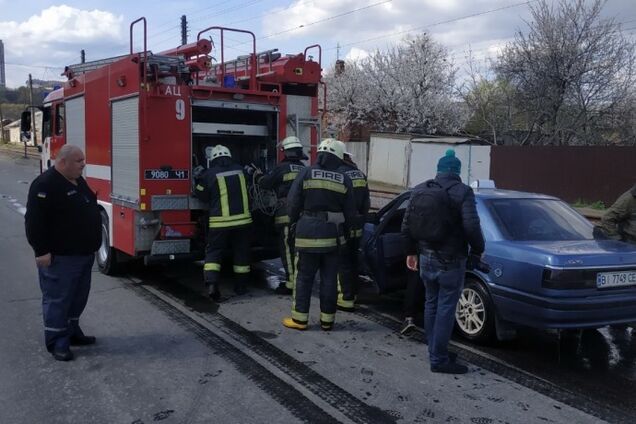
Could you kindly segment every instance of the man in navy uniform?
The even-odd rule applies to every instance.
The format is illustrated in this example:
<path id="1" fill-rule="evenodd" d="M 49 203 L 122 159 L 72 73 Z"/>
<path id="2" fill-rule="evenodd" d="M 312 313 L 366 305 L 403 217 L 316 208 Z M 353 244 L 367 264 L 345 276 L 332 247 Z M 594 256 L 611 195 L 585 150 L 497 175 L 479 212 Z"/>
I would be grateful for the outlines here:
<path id="1" fill-rule="evenodd" d="M 35 253 L 35 259 L 38 270 L 42 299 L 46 347 L 56 360 L 68 361 L 74 358 L 70 345 L 87 345 L 95 343 L 95 337 L 84 335 L 79 325 L 79 319 L 87 303 L 91 281 L 91 273 L 95 252 L 101 244 L 101 216 L 96 197 L 82 176 L 85 165 L 85 157 L 81 149 L 72 145 L 65 145 L 58 152 L 55 165 L 36 178 L 30 186 L 25 217 L 26 236 Z"/>

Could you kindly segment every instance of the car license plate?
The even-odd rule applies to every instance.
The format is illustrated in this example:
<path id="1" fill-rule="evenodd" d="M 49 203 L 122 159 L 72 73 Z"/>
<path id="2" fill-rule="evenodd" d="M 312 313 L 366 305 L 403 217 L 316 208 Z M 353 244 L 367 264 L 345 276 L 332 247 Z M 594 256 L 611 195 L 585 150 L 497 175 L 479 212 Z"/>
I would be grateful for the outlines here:
<path id="1" fill-rule="evenodd" d="M 631 270 L 629 271 L 624 271 L 610 272 L 598 273 L 596 278 L 597 282 L 597 288 L 604 288 L 626 286 L 636 285 L 636 270 Z"/>

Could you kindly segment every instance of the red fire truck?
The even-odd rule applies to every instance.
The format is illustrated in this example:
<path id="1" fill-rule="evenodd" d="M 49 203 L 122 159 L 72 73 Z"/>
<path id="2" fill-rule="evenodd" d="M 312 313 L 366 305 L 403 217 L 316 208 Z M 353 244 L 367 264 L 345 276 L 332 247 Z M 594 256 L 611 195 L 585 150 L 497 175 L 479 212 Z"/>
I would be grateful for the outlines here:
<path id="1" fill-rule="evenodd" d="M 276 49 L 257 53 L 255 36 L 252 32 L 222 27 L 210 27 L 198 33 L 196 42 L 156 54 L 147 49 L 147 29 L 145 17 L 130 24 L 130 53 L 125 55 L 66 67 L 64 74 L 68 80 L 44 99 L 43 110 L 42 170 L 54 165 L 56 154 L 64 144 L 77 145 L 84 150 L 86 157 L 85 178 L 96 193 L 102 212 L 103 243 L 97 255 L 98 267 L 105 273 L 112 273 L 124 259 L 141 258 L 148 262 L 203 258 L 204 248 L 206 206 L 192 197 L 193 175 L 208 165 L 207 153 L 216 143 L 229 147 L 234 159 L 244 165 L 255 164 L 265 171 L 274 167 L 280 158 L 279 141 L 289 135 L 298 135 L 314 160 L 320 129 L 318 93 L 325 88 L 321 83 L 321 48 L 317 45 L 307 47 L 303 53 L 283 56 Z M 254 246 L 274 252 L 271 216 L 254 209 Z M 249 39 L 250 53 L 232 60 L 225 60 L 224 38 L 228 32 Z M 143 30 L 143 51 L 133 53 L 133 35 Z M 203 34 L 218 36 L 217 46 Z M 308 55 L 309 50 L 318 52 L 318 62 Z M 220 61 L 212 64 L 212 49 Z"/>

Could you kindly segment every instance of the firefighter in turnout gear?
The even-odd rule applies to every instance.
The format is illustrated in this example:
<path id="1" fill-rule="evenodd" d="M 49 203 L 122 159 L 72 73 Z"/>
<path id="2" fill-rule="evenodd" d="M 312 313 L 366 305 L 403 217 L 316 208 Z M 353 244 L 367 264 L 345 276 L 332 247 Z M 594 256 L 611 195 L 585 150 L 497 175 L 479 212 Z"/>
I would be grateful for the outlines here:
<path id="1" fill-rule="evenodd" d="M 289 136 L 282 141 L 281 148 L 284 153 L 285 157 L 272 171 L 265 175 L 256 175 L 256 181 L 261 187 L 275 191 L 279 204 L 275 216 L 275 224 L 278 237 L 279 250 L 281 259 L 285 272 L 286 279 L 275 291 L 281 294 L 291 294 L 294 284 L 294 276 L 295 272 L 294 263 L 294 240 L 290 230 L 290 223 L 287 204 L 287 198 L 290 188 L 296 177 L 305 166 L 302 161 L 309 158 L 303 153 L 301 141 L 296 136 Z"/>
<path id="2" fill-rule="evenodd" d="M 317 164 L 302 170 L 293 183 L 288 196 L 290 223 L 295 226 L 296 274 L 291 317 L 283 319 L 283 326 L 304 331 L 307 327 L 310 301 L 315 272 L 320 271 L 320 316 L 321 328 L 326 331 L 331 330 L 335 319 L 337 296 L 337 276 L 339 264 L 339 249 L 346 244 L 345 235 L 356 215 L 351 179 L 337 169 L 343 164 L 344 144 L 340 141 L 333 139 L 322 140 L 318 150 Z"/>
<path id="3" fill-rule="evenodd" d="M 241 166 L 232 161 L 230 150 L 222 145 L 215 145 L 210 153 L 210 168 L 205 171 L 198 180 L 195 189 L 195 196 L 209 204 L 209 211 L 207 241 L 204 269 L 204 277 L 209 296 L 216 301 L 220 300 L 221 295 L 219 287 L 219 282 L 222 259 L 227 248 L 231 247 L 233 258 L 233 270 L 235 275 L 234 290 L 238 295 L 246 292 L 246 284 L 250 271 L 250 228 L 252 221 L 249 205 L 246 177 Z"/>
<path id="4" fill-rule="evenodd" d="M 340 257 L 341 261 L 338 279 L 338 294 L 337 305 L 338 309 L 349 312 L 354 311 L 354 304 L 358 288 L 358 252 L 362 235 L 362 230 L 365 220 L 366 215 L 370 207 L 370 197 L 366 175 L 359 169 L 353 161 L 350 153 L 345 151 L 343 165 L 338 169 L 351 179 L 356 209 L 356 215 L 351 227 L 346 246 L 342 249 Z"/>

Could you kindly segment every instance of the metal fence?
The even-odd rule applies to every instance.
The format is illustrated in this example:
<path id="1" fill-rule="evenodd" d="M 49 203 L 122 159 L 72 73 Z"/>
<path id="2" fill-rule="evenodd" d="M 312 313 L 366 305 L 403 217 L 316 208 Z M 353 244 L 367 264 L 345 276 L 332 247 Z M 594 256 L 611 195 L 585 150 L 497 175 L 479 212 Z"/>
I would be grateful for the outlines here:
<path id="1" fill-rule="evenodd" d="M 581 201 L 590 203 L 600 201 L 609 206 L 623 193 L 636 184 L 636 147 L 632 146 L 533 146 L 529 147 L 511 146 L 493 146 L 491 153 L 490 172 L 491 177 L 499 188 L 542 193 L 556 196 L 569 202 Z"/>

